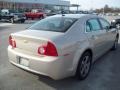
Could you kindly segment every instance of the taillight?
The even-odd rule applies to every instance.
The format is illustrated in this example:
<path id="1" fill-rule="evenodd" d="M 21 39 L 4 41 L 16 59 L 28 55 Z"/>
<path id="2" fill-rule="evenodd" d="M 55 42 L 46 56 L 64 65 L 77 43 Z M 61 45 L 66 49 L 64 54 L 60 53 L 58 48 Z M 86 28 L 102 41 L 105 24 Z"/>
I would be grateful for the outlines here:
<path id="1" fill-rule="evenodd" d="M 9 36 L 9 45 L 13 46 L 12 45 L 12 38 L 13 37 Z"/>
<path id="2" fill-rule="evenodd" d="M 12 36 L 9 36 L 9 45 L 13 46 L 12 47 L 12 48 L 16 48 L 16 43 L 14 39 L 13 40 Z"/>
<path id="3" fill-rule="evenodd" d="M 50 42 L 48 42 L 47 45 L 43 45 L 38 48 L 38 54 L 42 55 L 51 56 L 58 56 L 58 54 L 55 46 L 53 46 L 55 45 Z"/>

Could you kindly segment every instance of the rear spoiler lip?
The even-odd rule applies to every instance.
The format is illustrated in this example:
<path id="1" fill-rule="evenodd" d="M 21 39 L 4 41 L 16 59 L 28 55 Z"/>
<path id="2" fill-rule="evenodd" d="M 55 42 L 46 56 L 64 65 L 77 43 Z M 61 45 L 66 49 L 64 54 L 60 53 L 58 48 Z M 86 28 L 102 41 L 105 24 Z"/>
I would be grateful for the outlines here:
<path id="1" fill-rule="evenodd" d="M 19 34 L 15 33 L 17 34 L 12 34 L 10 35 L 14 37 L 15 36 L 21 37 L 30 38 L 31 38 L 39 40 L 41 39 L 47 41 L 51 41 L 49 39 L 42 37 L 38 37 L 34 36 L 24 35 Z"/>

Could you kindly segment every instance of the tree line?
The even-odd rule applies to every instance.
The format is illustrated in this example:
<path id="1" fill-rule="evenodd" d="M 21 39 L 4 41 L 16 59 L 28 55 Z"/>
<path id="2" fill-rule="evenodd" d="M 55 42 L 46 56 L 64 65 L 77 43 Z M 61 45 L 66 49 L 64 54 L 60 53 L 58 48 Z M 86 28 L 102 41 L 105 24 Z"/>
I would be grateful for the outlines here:
<path id="1" fill-rule="evenodd" d="M 97 13 L 120 13 L 120 8 L 114 7 L 110 7 L 107 5 L 106 4 L 103 8 L 97 9 L 94 11 Z"/>

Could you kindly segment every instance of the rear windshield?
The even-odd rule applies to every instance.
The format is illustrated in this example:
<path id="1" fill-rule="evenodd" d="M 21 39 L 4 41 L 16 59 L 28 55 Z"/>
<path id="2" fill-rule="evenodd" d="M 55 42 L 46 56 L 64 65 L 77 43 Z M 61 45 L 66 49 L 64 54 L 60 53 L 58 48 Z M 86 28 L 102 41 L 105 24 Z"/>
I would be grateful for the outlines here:
<path id="1" fill-rule="evenodd" d="M 50 31 L 59 32 L 65 32 L 71 27 L 73 23 L 76 23 L 74 22 L 78 19 L 73 18 L 59 17 L 49 17 L 47 18 L 46 18 L 42 20 L 41 20 L 30 27 L 29 29 L 34 30 Z"/>

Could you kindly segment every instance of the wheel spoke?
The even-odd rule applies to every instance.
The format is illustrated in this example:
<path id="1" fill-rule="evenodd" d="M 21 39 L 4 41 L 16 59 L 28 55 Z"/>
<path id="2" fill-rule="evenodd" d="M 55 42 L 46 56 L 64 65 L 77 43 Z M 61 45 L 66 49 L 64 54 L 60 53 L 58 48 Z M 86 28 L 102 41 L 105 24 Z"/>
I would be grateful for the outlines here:
<path id="1" fill-rule="evenodd" d="M 90 62 L 86 64 L 86 66 L 85 70 L 86 74 L 88 73 L 90 66 Z"/>
<path id="2" fill-rule="evenodd" d="M 81 63 L 81 67 L 80 72 L 83 77 L 87 75 L 86 74 L 88 73 L 90 67 L 90 63 L 89 56 L 85 56 L 82 61 Z"/>

